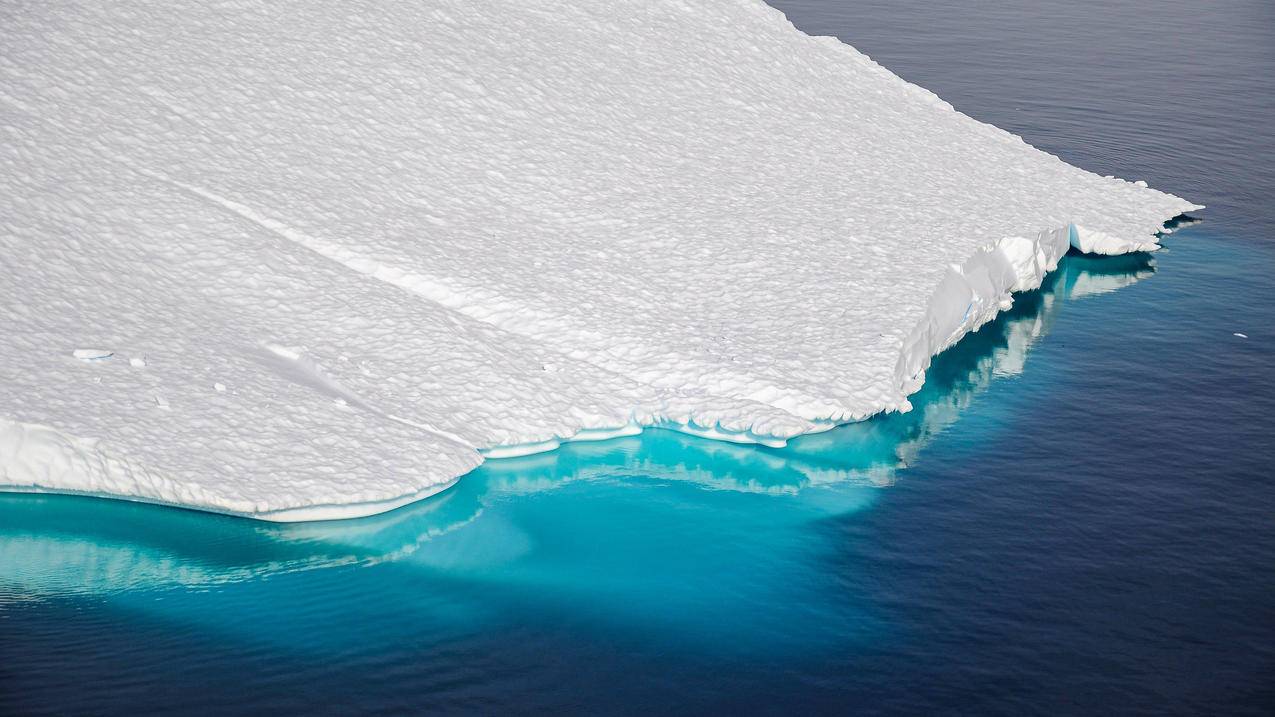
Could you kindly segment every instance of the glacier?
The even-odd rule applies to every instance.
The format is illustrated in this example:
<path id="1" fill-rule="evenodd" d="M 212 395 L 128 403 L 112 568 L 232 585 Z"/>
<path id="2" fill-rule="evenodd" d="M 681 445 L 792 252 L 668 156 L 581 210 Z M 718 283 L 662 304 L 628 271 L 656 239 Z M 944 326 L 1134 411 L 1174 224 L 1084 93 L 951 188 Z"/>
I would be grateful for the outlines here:
<path id="1" fill-rule="evenodd" d="M 770 445 L 884 412 L 907 411 L 933 357 L 1011 305 L 1013 292 L 1036 288 L 1069 249 L 1102 255 L 1155 250 L 1167 220 L 1202 207 L 1138 183 L 1089 173 L 967 116 L 834 38 L 807 37 L 761 0 L 348 3 L 175 1 L 167 3 L 8 3 L 0 55 L 0 489 L 105 495 L 285 522 L 345 518 L 386 511 L 445 489 L 482 462 L 663 427 L 719 440 Z"/>

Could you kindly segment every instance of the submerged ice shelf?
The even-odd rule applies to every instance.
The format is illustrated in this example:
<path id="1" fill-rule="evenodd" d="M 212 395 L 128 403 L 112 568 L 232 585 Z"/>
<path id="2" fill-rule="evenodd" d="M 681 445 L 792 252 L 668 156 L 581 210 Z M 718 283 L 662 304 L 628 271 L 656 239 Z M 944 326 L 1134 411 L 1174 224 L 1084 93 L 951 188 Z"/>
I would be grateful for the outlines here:
<path id="1" fill-rule="evenodd" d="M 1198 206 L 1139 184 L 1087 173 L 969 117 L 832 38 L 808 38 L 760 0 L 564 3 L 548 13 L 514 2 L 348 6 L 320 13 L 307 3 L 243 0 L 230 9 L 180 1 L 148 9 L 73 2 L 13 14 L 0 55 L 1 185 L 0 292 L 0 487 L 139 499 L 276 520 L 350 517 L 379 512 L 444 489 L 483 460 L 665 427 L 722 440 L 771 444 L 885 411 L 907 410 L 932 357 L 1009 306 L 1012 292 L 1034 288 L 1069 248 L 1106 255 L 1154 249 L 1164 221 Z"/>
<path id="2" fill-rule="evenodd" d="M 90 505 L 80 501 L 44 501 L 0 495 L 0 561 L 9 576 L 33 594 L 77 593 L 99 596 L 142 587 L 206 587 L 299 571 L 403 561 L 430 562 L 428 544 L 453 533 L 474 530 L 487 537 L 433 549 L 437 558 L 452 567 L 497 568 L 530 540 L 510 540 L 497 505 L 509 496 L 545 495 L 585 481 L 606 485 L 600 490 L 637 491 L 674 480 L 708 490 L 795 498 L 777 503 L 772 521 L 810 520 L 856 510 L 869 502 L 873 486 L 893 484 L 898 469 L 915 463 L 931 441 L 958 420 L 972 401 L 1001 377 L 1020 375 L 1034 347 L 1044 340 L 1068 305 L 1136 283 L 1154 274 L 1154 258 L 1143 253 L 1116 257 L 1067 256 L 1038 291 L 1027 294 L 995 321 L 937 359 L 922 390 L 911 397 L 915 410 L 852 424 L 792 443 L 783 452 L 760 451 L 746 445 L 690 440 L 669 431 L 603 442 L 574 442 L 563 449 L 519 459 L 491 461 L 470 473 L 444 496 L 365 520 L 264 525 L 217 521 L 175 510 L 156 515 L 128 505 Z M 121 529 L 151 536 L 144 540 L 121 540 Z M 232 543 L 245 549 L 225 550 Z M 202 540 L 187 539 L 197 531 Z"/>

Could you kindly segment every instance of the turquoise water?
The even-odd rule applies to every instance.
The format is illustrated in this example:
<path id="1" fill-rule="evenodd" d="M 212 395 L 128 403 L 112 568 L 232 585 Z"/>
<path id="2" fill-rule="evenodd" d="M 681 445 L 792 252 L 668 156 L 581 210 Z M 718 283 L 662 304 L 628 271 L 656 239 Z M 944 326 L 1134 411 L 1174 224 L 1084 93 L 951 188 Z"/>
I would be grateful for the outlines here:
<path id="1" fill-rule="evenodd" d="M 1167 2 L 1139 15 L 1126 8 L 986 5 L 940 10 L 900 3 L 777 2 L 807 31 L 839 35 L 968 111 L 1088 168 L 1140 179 L 1210 205 L 1202 223 L 1172 234 L 1158 254 L 1111 258 L 1069 256 L 1042 289 L 935 361 L 913 411 L 806 437 L 781 450 L 711 442 L 663 431 L 487 465 L 442 495 L 372 519 L 277 526 L 168 508 L 73 497 L 0 495 L 0 713 L 539 712 L 1268 713 L 1275 702 L 1275 489 L 1269 465 L 1275 442 L 1275 293 L 1268 122 L 1275 59 L 1263 4 L 1202 8 Z M 1078 52 L 1078 36 L 1103 52 Z"/>

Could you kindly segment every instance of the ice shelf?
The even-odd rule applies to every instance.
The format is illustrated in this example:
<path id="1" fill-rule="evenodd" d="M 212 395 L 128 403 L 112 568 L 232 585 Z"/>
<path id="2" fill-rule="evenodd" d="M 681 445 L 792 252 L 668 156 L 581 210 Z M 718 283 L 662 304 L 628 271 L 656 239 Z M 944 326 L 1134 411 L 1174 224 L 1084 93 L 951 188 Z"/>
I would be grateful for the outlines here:
<path id="1" fill-rule="evenodd" d="M 1008 307 L 1012 292 L 1034 288 L 1069 248 L 1101 254 L 1153 250 L 1164 221 L 1198 206 L 1138 183 L 1087 173 L 956 110 L 835 39 L 808 37 L 760 0 L 418 3 L 175 0 L 146 6 L 90 2 L 36 4 L 5 12 L 0 80 L 0 489 L 116 496 L 281 521 L 353 517 L 383 511 L 442 490 L 483 461 L 665 426 L 713 439 L 771 444 L 885 411 L 907 410 L 932 356 Z"/>

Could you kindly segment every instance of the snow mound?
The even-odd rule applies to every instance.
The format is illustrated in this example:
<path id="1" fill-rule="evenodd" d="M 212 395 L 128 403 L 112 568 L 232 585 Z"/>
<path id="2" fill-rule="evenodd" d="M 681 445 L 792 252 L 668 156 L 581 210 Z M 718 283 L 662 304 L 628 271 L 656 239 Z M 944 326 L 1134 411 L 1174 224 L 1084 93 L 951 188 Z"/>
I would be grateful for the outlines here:
<path id="1" fill-rule="evenodd" d="M 770 444 L 884 411 L 907 410 L 931 357 L 1008 306 L 1011 292 L 1035 287 L 1069 247 L 1100 254 L 1152 250 L 1163 221 L 1197 206 L 1138 184 L 1087 173 L 967 116 L 832 38 L 808 38 L 760 0 L 418 3 L 172 2 L 156 4 L 69 2 L 8 7 L 0 56 L 0 448 L 0 485 L 12 490 L 76 492 L 166 503 L 276 520 L 366 516 L 441 490 L 482 461 L 663 426 L 722 440 Z"/>

